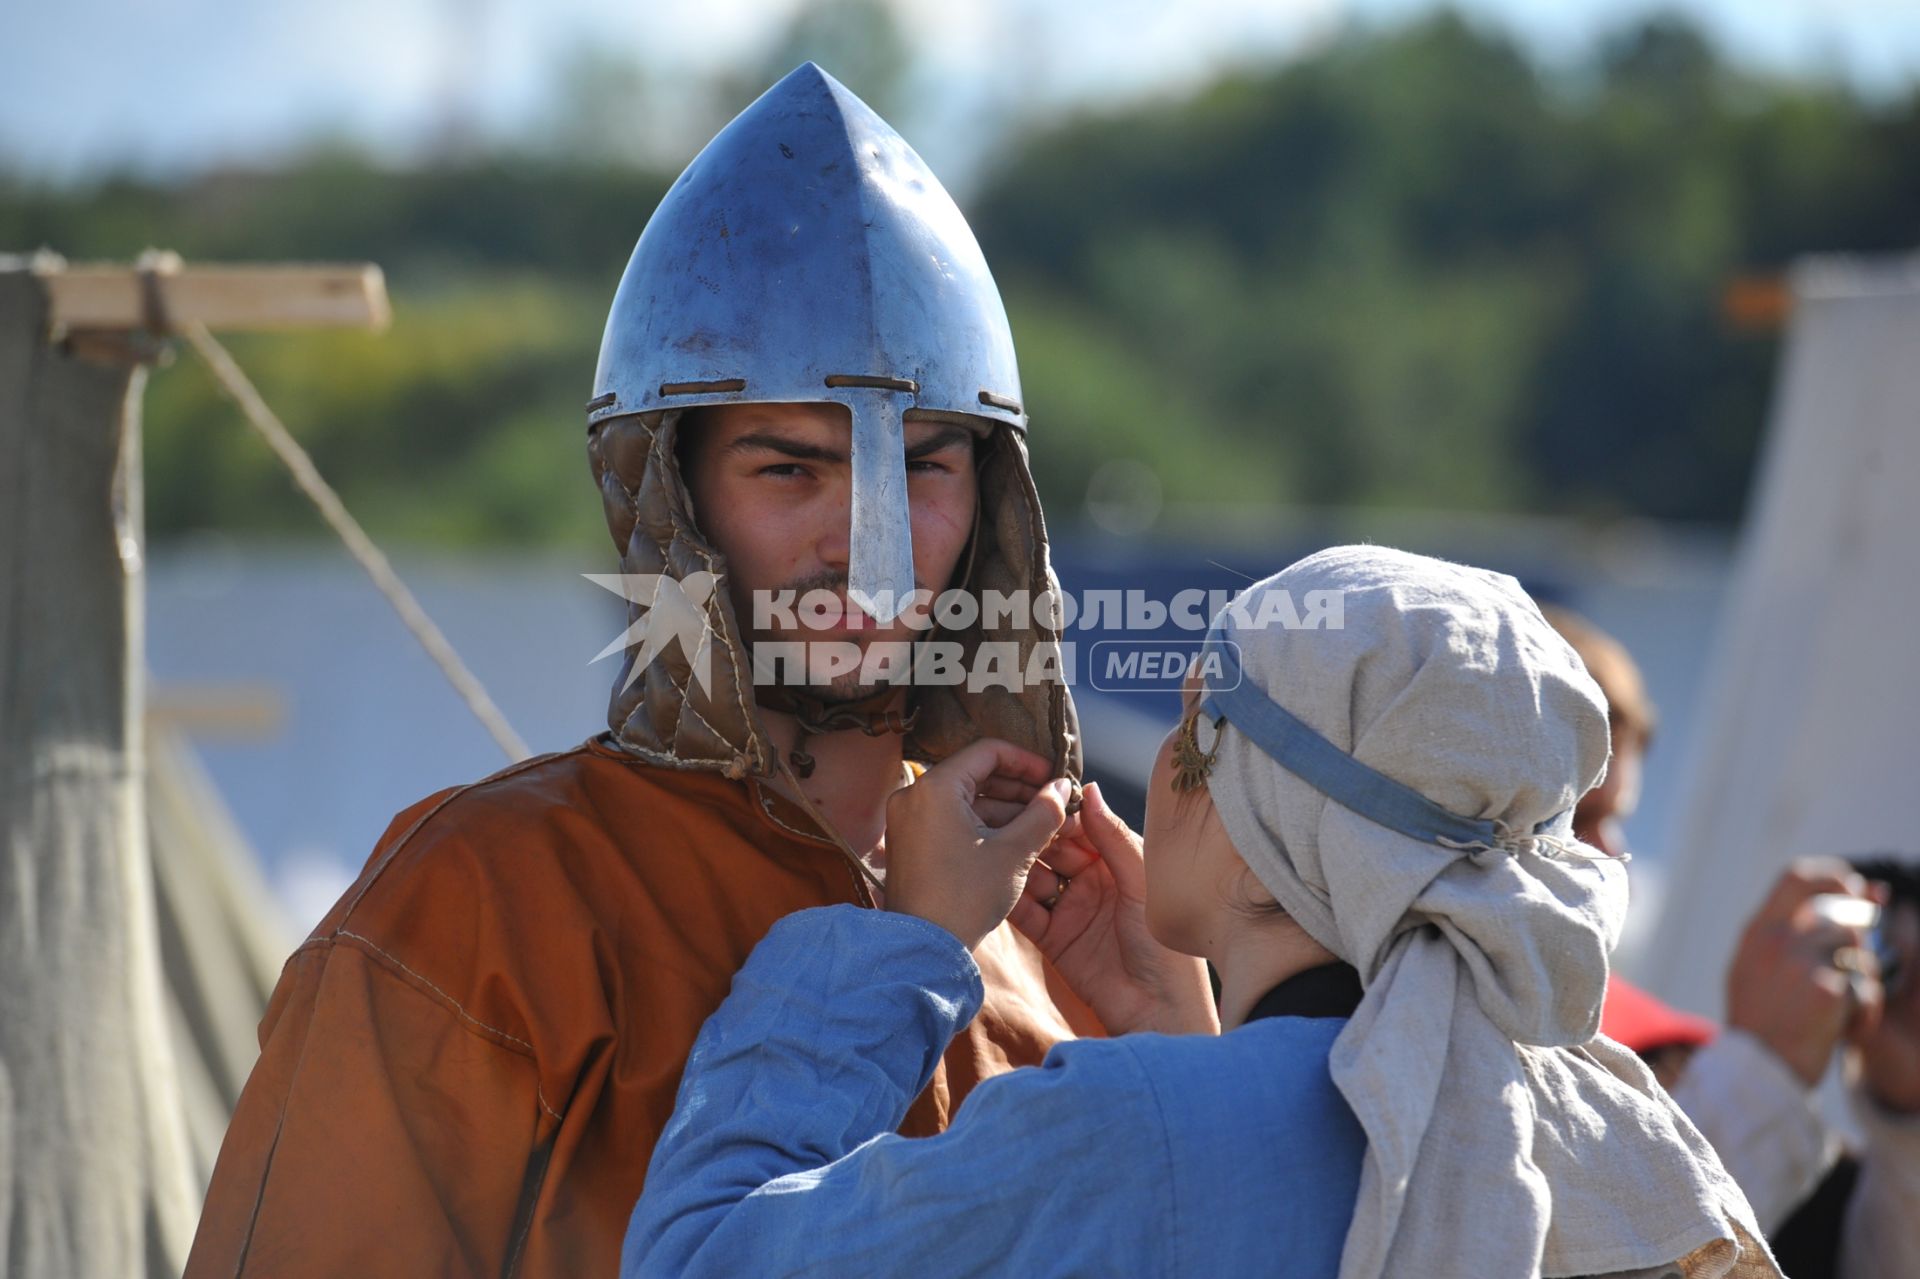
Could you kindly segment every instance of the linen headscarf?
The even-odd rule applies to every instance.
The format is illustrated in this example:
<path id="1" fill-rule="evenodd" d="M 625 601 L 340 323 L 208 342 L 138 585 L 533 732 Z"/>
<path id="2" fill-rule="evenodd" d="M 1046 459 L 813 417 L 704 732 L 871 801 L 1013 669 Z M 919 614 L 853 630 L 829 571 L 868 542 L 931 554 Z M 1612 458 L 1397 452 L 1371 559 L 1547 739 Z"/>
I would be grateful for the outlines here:
<path id="1" fill-rule="evenodd" d="M 1330 1071 L 1369 1141 L 1340 1279 L 1416 1276 L 1778 1276 L 1747 1202 L 1713 1152 L 1632 1052 L 1596 1034 L 1609 963 L 1628 905 L 1624 867 L 1571 837 L 1573 804 L 1604 774 L 1609 748 L 1606 701 L 1575 654 L 1511 577 L 1388 549 L 1360 545 L 1323 551 L 1248 589 L 1216 619 L 1207 647 L 1225 659 L 1208 667 L 1196 732 L 1203 748 L 1220 721 L 1208 789 L 1234 847 L 1277 901 L 1315 940 L 1360 971 L 1365 997 L 1331 1050 Z"/>

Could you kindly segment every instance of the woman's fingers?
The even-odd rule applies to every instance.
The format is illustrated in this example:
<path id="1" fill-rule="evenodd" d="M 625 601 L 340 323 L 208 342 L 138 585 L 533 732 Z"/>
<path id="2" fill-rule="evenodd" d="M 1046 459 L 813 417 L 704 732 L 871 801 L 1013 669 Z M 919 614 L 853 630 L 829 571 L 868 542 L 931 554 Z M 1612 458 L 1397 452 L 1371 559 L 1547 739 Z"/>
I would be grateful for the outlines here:
<path id="1" fill-rule="evenodd" d="M 983 796 L 1013 802 L 1022 805 L 1031 800 L 1038 789 L 1039 783 L 1018 777 L 997 773 L 980 782 L 978 793 Z"/>
<path id="2" fill-rule="evenodd" d="M 969 745 L 928 770 L 919 782 L 951 782 L 962 787 L 969 797 L 983 793 L 983 787 L 996 776 L 1036 787 L 1047 781 L 1052 771 L 1047 761 L 1031 752 L 999 739 L 984 738 Z M 1010 796 L 1002 794 L 995 797 L 1006 798 Z"/>
<path id="3" fill-rule="evenodd" d="M 1024 863 L 1029 862 L 1045 850 L 1065 820 L 1067 801 L 1071 793 L 1071 784 L 1062 777 L 1043 786 L 1023 811 L 1006 822 L 987 842 Z"/>
<path id="4" fill-rule="evenodd" d="M 906 792 L 914 792 L 911 806 L 922 809 L 939 795 L 970 806 L 977 826 L 986 832 L 1003 829 L 1029 807 L 1044 782 L 1049 766 L 1039 756 L 997 739 L 980 739 L 931 768 Z"/>
<path id="5" fill-rule="evenodd" d="M 1073 876 L 1081 874 L 1100 860 L 1099 854 L 1082 839 L 1058 836 L 1040 858 L 1044 863 L 1064 875 Z"/>
<path id="6" fill-rule="evenodd" d="M 1139 838 L 1106 804 L 1097 783 L 1088 783 L 1083 790 L 1084 800 L 1080 815 L 1084 836 L 1108 867 L 1120 891 L 1131 897 L 1142 897 L 1145 892 L 1144 862 Z"/>
<path id="7" fill-rule="evenodd" d="M 1025 900 L 1048 911 L 1064 890 L 1063 886 L 1074 878 L 1092 872 L 1100 863 L 1100 857 L 1092 848 L 1079 839 L 1059 834 L 1050 843 L 1030 870 L 1021 896 Z M 1063 832 L 1074 824 L 1071 816 L 1062 828 Z"/>
<path id="8" fill-rule="evenodd" d="M 1007 918 L 1019 932 L 1042 949 L 1044 954 L 1047 950 L 1047 934 L 1052 918 L 1050 912 L 1039 903 L 1030 897 L 1023 895 L 1016 903 Z"/>
<path id="9" fill-rule="evenodd" d="M 1036 863 L 1030 870 L 1022 892 L 1008 918 L 1026 936 L 1051 956 L 1077 937 L 1090 916 L 1068 908 L 1102 900 L 1101 865 L 1096 861 L 1080 875 L 1068 876 L 1043 863 Z M 1067 933 L 1061 931 L 1061 921 L 1066 923 Z"/>
<path id="10" fill-rule="evenodd" d="M 1001 770 L 1020 776 L 1048 767 L 1038 757 L 1003 742 L 983 741 L 963 750 L 926 773 L 918 782 L 895 791 L 887 800 L 888 908 L 940 923 L 971 949 L 992 931 L 1018 901 L 1033 860 L 1048 845 L 1063 823 L 1071 785 L 1064 777 L 1041 786 L 1025 805 L 979 796 L 978 785 Z"/>
<path id="11" fill-rule="evenodd" d="M 1001 828 L 1026 809 L 1026 801 L 1016 802 L 1007 800 L 982 797 L 974 799 L 973 809 L 984 825 L 991 829 Z"/>
<path id="12" fill-rule="evenodd" d="M 1021 896 L 1050 910 L 1066 891 L 1071 882 L 1072 877 L 1044 863 L 1036 863 L 1029 871 Z"/>

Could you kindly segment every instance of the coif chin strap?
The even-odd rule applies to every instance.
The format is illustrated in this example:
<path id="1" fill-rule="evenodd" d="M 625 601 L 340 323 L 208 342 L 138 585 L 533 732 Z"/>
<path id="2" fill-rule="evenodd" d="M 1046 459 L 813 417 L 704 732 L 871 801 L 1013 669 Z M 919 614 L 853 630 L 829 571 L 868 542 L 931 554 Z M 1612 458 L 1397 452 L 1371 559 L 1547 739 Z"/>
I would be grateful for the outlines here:
<path id="1" fill-rule="evenodd" d="M 857 727 L 868 736 L 877 737 L 887 733 L 907 734 L 918 720 L 918 707 L 905 711 L 887 706 L 901 690 L 889 687 L 862 699 L 839 702 L 827 702 L 792 688 L 781 686 L 766 686 L 758 689 L 756 700 L 763 708 L 792 715 L 799 724 L 800 734 L 788 756 L 789 763 L 799 778 L 809 778 L 817 765 L 814 757 L 803 749 L 808 737 Z"/>

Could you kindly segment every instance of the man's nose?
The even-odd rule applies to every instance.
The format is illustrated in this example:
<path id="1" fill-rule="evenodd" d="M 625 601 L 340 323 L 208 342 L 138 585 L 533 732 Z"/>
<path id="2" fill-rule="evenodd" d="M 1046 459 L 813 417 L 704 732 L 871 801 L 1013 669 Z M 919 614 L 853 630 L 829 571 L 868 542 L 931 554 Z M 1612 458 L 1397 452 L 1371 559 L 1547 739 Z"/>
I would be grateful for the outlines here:
<path id="1" fill-rule="evenodd" d="M 819 532 L 815 547 L 815 553 L 825 566 L 843 574 L 847 571 L 850 559 L 850 538 L 851 510 L 850 505 L 841 507 L 827 517 L 827 524 Z"/>

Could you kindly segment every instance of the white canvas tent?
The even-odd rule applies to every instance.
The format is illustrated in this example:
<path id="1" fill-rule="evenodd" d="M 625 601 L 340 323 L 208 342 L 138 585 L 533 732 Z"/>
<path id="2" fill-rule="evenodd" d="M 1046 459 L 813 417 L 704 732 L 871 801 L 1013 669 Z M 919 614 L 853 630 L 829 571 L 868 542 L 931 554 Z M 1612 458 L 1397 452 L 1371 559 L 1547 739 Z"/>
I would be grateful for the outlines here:
<path id="1" fill-rule="evenodd" d="M 1722 1011 L 1724 972 L 1743 923 L 1788 861 L 1809 854 L 1893 851 L 1920 856 L 1920 258 L 1889 260 L 1809 259 L 1792 276 L 1792 315 L 1769 433 L 1704 696 L 1696 750 L 1684 767 L 1681 805 L 1667 842 L 1672 864 L 1644 967 L 1648 985 L 1680 1006 L 1717 1016 Z"/>
<path id="2" fill-rule="evenodd" d="M 47 292 L 34 271 L 0 271 L 0 622 L 0 812 L 7 845 L 0 871 L 0 1198 L 0 1250 L 12 1275 L 132 1275 L 177 1272 L 190 1238 L 197 1203 L 178 1067 L 167 1027 L 142 788 L 139 428 L 140 364 L 85 358 L 50 344 Z"/>
<path id="3" fill-rule="evenodd" d="M 196 1205 L 210 1179 L 213 1164 L 241 1089 L 258 1056 L 257 1029 L 282 965 L 299 939 L 276 903 L 254 855 L 184 736 L 149 717 L 145 734 L 147 774 L 145 798 L 162 979 L 171 1044 L 174 1050 Z"/>
<path id="4" fill-rule="evenodd" d="M 226 812 L 180 741 L 145 722 L 139 395 L 167 315 L 153 269 L 68 269 L 56 259 L 0 259 L 0 838 L 0 1254 L 9 1276 L 79 1279 L 177 1275 L 183 1267 L 217 1144 L 255 1053 L 254 1028 L 291 942 Z M 385 293 L 373 268 L 213 269 L 181 273 L 170 307 L 183 324 L 249 327 L 380 322 Z"/>

